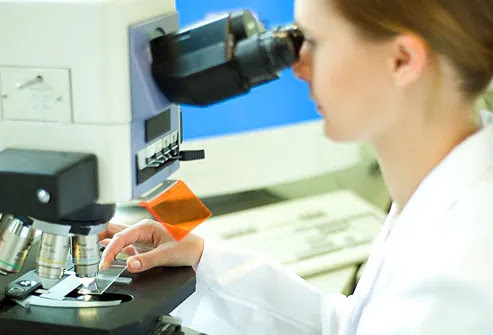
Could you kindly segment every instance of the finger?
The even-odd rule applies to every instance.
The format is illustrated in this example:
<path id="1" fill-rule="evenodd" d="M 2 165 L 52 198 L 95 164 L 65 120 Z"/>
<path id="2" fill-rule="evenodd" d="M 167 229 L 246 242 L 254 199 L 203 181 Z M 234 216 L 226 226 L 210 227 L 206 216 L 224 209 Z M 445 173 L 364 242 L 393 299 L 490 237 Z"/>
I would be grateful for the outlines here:
<path id="1" fill-rule="evenodd" d="M 176 255 L 168 248 L 164 246 L 157 248 L 145 253 L 136 255 L 131 257 L 127 260 L 127 265 L 129 272 L 133 273 L 137 273 L 145 271 L 158 266 L 172 266 L 177 265 Z"/>
<path id="2" fill-rule="evenodd" d="M 138 254 L 136 248 L 133 246 L 130 246 L 126 247 L 120 252 L 128 256 L 133 256 Z"/>
<path id="3" fill-rule="evenodd" d="M 98 241 L 100 242 L 98 243 L 102 246 L 107 247 L 108 245 L 111 241 L 111 239 L 109 238 L 107 238 L 103 240 Z"/>
<path id="4" fill-rule="evenodd" d="M 102 255 L 100 265 L 101 270 L 108 268 L 119 253 L 126 247 L 132 244 L 137 241 L 142 240 L 152 240 L 152 236 L 154 231 L 154 228 L 152 224 L 137 224 L 115 234 L 110 242 L 105 249 Z"/>
<path id="5" fill-rule="evenodd" d="M 99 240 L 110 239 L 116 234 L 128 228 L 129 226 L 117 223 L 112 223 L 110 222 L 107 227 L 106 230 L 98 234 L 98 236 Z"/>
<path id="6" fill-rule="evenodd" d="M 128 256 L 132 256 L 137 254 L 138 253 L 136 249 L 133 245 L 126 247 L 119 253 L 122 253 Z M 106 239 L 99 242 L 100 244 L 101 245 L 105 247 L 111 242 L 111 239 Z"/>

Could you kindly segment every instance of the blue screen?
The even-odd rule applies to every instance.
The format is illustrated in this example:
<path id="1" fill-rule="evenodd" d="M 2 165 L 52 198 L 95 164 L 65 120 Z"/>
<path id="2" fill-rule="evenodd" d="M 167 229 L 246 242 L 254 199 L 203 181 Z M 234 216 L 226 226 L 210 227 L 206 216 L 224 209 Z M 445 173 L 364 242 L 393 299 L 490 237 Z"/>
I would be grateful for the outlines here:
<path id="1" fill-rule="evenodd" d="M 199 108 L 183 106 L 184 140 L 223 135 L 302 122 L 319 118 L 313 104 L 309 98 L 309 90 L 307 85 L 294 77 L 291 70 L 287 70 L 282 73 L 281 79 L 252 89 L 248 94 L 205 108 Z M 211 0 L 204 1 L 196 0 L 178 0 L 176 5 L 180 16 L 180 26 L 184 27 L 202 20 L 211 15 L 239 9 L 250 9 L 265 24 L 267 29 L 282 25 L 293 23 L 293 1 L 287 0 Z"/>

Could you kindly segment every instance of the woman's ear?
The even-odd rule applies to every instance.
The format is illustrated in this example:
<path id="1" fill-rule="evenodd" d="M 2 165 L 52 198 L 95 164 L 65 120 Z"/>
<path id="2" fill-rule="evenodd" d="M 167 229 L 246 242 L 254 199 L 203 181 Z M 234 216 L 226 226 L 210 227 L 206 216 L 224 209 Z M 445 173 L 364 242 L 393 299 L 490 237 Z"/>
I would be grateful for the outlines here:
<path id="1" fill-rule="evenodd" d="M 406 34 L 402 34 L 395 37 L 392 43 L 392 49 L 391 56 L 389 60 L 389 68 L 395 84 L 400 87 L 405 87 L 417 81 L 424 72 L 429 62 L 429 55 L 427 46 L 425 41 L 418 36 L 410 33 Z"/>

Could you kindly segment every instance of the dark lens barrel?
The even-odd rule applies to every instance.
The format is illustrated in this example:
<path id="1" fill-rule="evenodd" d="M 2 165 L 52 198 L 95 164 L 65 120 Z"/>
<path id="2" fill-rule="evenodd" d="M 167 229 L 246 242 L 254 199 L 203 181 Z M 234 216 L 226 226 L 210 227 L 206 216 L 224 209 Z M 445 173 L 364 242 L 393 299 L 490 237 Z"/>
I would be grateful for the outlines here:
<path id="1" fill-rule="evenodd" d="M 153 78 L 168 100 L 177 103 L 198 106 L 207 106 L 246 93 L 252 88 L 279 78 L 279 72 L 293 65 L 298 59 L 304 37 L 301 31 L 294 25 L 284 26 L 266 32 L 251 14 L 242 11 L 239 15 L 232 15 L 173 34 L 160 36 L 151 41 L 152 64 Z M 252 23 L 256 28 L 252 29 Z"/>
<path id="2" fill-rule="evenodd" d="M 303 32 L 299 29 L 297 25 L 289 25 L 279 29 L 283 32 L 287 33 L 293 44 L 297 57 L 299 57 L 299 54 L 305 39 Z"/>
<path id="3" fill-rule="evenodd" d="M 304 38 L 300 30 L 295 26 L 286 26 L 252 36 L 238 43 L 235 52 L 235 58 L 239 66 L 241 74 L 252 86 L 277 78 L 280 71 L 291 66 L 298 60 L 299 54 Z"/>

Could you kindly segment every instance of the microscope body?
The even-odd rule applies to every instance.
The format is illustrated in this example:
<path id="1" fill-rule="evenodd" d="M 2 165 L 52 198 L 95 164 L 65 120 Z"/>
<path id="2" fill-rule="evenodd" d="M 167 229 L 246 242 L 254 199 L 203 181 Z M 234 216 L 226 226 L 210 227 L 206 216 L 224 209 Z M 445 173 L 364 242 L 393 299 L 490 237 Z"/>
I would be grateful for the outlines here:
<path id="1" fill-rule="evenodd" d="M 164 323 L 158 318 L 169 313 L 195 290 L 195 277 L 192 268 L 169 269 L 161 268 L 139 276 L 126 273 L 127 284 L 113 284 L 101 295 L 79 294 L 80 282 L 90 285 L 99 273 L 100 249 L 97 234 L 104 230 L 114 214 L 116 203 L 134 200 L 159 187 L 180 165 L 178 157 L 181 138 L 180 109 L 161 93 L 152 78 L 149 43 L 156 28 L 172 32 L 178 30 L 178 17 L 174 0 L 62 0 L 38 1 L 0 0 L 0 70 L 0 333 L 32 334 L 43 332 L 54 334 L 73 332 L 101 334 L 147 333 Z M 72 291 L 67 288 L 70 283 L 77 283 Z"/>
<path id="2" fill-rule="evenodd" d="M 30 227 L 43 232 L 41 246 L 46 245 L 38 257 L 38 272 L 46 275 L 44 287 L 51 288 L 61 276 L 62 264 L 71 245 L 77 275 L 91 277 L 97 275 L 98 255 L 97 233 L 103 230 L 114 213 L 114 204 L 133 200 L 160 184 L 179 168 L 178 154 L 181 137 L 180 111 L 178 106 L 169 102 L 154 83 L 150 68 L 149 42 L 155 29 L 159 28 L 172 32 L 178 30 L 178 18 L 173 0 L 71 1 L 47 1 L 31 2 L 4 0 L 0 2 L 0 30 L 8 33 L 0 34 L 0 45 L 9 46 L 0 52 L 0 151 L 0 183 L 3 189 L 0 196 L 0 213 L 4 213 L 3 226 L 11 225 L 11 230 Z M 15 272 L 20 266 L 11 260 L 3 260 L 3 272 Z"/>

